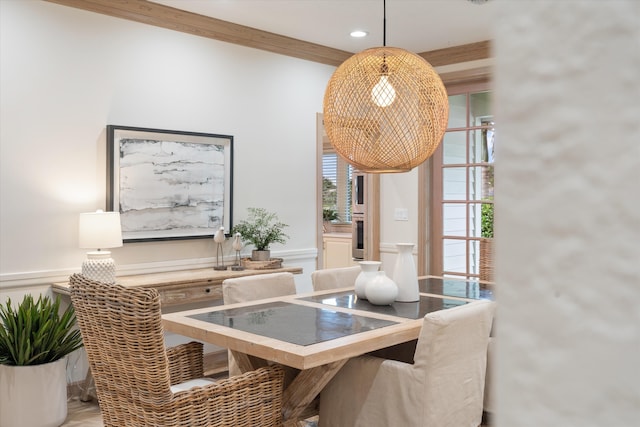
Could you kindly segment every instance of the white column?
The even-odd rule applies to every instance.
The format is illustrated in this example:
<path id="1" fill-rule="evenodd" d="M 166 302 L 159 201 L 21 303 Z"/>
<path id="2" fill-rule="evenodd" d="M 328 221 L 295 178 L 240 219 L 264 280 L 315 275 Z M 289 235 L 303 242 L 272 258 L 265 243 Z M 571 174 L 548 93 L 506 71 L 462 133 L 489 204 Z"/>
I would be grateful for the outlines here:
<path id="1" fill-rule="evenodd" d="M 584 1 L 499 1 L 495 32 L 495 99 L 497 131 L 496 177 L 496 280 L 498 284 L 497 426 L 502 427 L 531 426 L 637 426 L 640 413 L 640 63 L 640 2 L 634 0 Z"/>

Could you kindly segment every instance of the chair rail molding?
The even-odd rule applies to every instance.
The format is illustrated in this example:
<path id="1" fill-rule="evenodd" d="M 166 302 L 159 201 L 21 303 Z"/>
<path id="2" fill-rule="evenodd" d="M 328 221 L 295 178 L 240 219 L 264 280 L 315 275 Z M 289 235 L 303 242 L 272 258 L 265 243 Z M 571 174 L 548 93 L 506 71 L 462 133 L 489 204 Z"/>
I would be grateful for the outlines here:
<path id="1" fill-rule="evenodd" d="M 0 290 L 4 292 L 9 290 L 42 285 L 49 285 L 55 282 L 62 282 L 67 280 L 71 274 L 80 272 L 81 263 L 75 268 L 66 268 L 60 269 L 0 274 Z M 189 259 L 170 260 L 133 264 L 119 263 L 117 267 L 117 276 L 125 276 L 205 268 L 212 268 L 215 264 L 215 256 L 210 257 Z M 297 264 L 307 262 L 315 262 L 317 255 L 317 248 L 272 251 L 272 256 L 285 259 L 285 263 Z M 224 257 L 225 264 L 231 265 L 235 259 L 235 253 Z"/>

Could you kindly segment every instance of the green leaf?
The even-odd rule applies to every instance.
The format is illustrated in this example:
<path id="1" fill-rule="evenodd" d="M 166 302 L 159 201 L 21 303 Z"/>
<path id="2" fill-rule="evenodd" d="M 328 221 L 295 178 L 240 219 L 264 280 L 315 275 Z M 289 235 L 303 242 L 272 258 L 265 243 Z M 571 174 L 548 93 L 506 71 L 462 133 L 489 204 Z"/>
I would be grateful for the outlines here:
<path id="1" fill-rule="evenodd" d="M 254 245 L 257 250 L 268 250 L 271 243 L 279 243 L 284 244 L 289 237 L 283 230 L 288 225 L 279 221 L 276 214 L 269 212 L 263 208 L 253 208 L 251 207 L 247 209 L 249 213 L 248 218 L 239 222 L 231 231 L 233 234 L 239 233 L 244 241 L 248 242 Z"/>
<path id="2" fill-rule="evenodd" d="M 28 365 L 48 363 L 59 359 L 83 346 L 80 331 L 75 327 L 76 323 L 75 312 L 71 305 L 60 315 L 60 300 L 59 296 L 53 303 L 50 297 L 41 295 L 35 303 L 32 295 L 26 295 L 15 310 L 9 298 L 4 305 L 0 305 L 0 363 L 12 365 Z"/>

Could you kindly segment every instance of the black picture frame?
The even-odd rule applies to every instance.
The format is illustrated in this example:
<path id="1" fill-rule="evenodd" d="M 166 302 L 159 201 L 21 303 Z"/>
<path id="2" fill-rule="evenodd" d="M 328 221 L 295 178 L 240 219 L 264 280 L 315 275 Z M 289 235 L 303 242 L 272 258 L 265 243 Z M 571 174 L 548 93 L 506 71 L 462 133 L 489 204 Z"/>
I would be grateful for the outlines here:
<path id="1" fill-rule="evenodd" d="M 232 227 L 233 199 L 233 136 L 216 134 L 112 125 L 107 125 L 107 210 L 120 212 L 124 242 L 135 242 L 186 239 L 211 238 L 221 226 L 228 235 Z"/>

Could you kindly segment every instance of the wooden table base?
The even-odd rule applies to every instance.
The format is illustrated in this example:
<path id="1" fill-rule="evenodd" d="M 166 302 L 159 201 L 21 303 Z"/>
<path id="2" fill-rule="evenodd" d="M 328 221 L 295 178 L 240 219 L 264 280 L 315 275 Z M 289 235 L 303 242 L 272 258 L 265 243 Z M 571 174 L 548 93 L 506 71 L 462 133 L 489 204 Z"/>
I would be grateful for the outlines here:
<path id="1" fill-rule="evenodd" d="M 285 427 L 293 427 L 298 426 L 298 422 L 308 416 L 312 415 L 307 410 L 325 386 L 349 359 L 345 359 L 324 365 L 301 371 L 284 391 L 283 400 L 283 415 Z M 266 361 L 262 359 L 244 354 L 236 351 L 231 351 L 242 372 L 253 370 L 266 365 Z"/>

